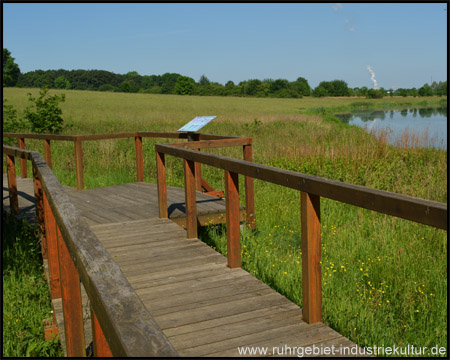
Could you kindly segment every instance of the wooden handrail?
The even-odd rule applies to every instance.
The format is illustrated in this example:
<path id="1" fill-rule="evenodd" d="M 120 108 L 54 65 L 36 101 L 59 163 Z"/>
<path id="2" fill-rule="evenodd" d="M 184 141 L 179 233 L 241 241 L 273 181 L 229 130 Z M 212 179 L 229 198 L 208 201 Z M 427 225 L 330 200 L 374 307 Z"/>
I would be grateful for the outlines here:
<path id="1" fill-rule="evenodd" d="M 238 174 L 246 175 L 246 184 L 248 178 L 254 178 L 298 190 L 300 190 L 301 222 L 303 320 L 308 323 L 322 322 L 321 250 L 320 219 L 320 196 L 390 215 L 447 230 L 447 204 L 436 202 L 369 188 L 291 171 L 284 170 L 247 161 L 191 150 L 191 145 L 173 144 L 157 144 L 155 148 L 157 159 L 159 212 L 161 217 L 167 217 L 167 199 L 165 179 L 165 154 L 182 158 L 185 164 L 200 163 L 223 169 L 225 173 L 226 197 L 227 249 L 228 266 L 232 268 L 241 266 L 240 232 Z M 188 238 L 197 234 L 196 214 L 186 210 Z M 186 204 L 195 202 L 195 189 L 185 180 Z M 185 178 L 192 177 L 189 168 L 185 165 Z M 251 156 L 251 147 L 246 154 Z M 251 221 L 254 228 L 254 218 L 246 221 Z M 197 143 L 193 143 L 192 147 L 196 147 Z"/>
<path id="2" fill-rule="evenodd" d="M 116 133 L 106 134 L 80 135 L 50 134 L 20 133 L 3 132 L 2 137 L 15 138 L 52 140 L 73 141 L 79 140 L 83 141 L 112 139 L 135 137 L 135 136 L 157 138 L 172 138 L 187 139 L 189 134 L 182 132 L 158 132 L 139 131 L 135 132 Z M 210 140 L 233 139 L 239 139 L 239 137 L 220 135 L 198 134 L 200 140 Z"/>
<path id="3" fill-rule="evenodd" d="M 191 143 L 177 143 L 181 146 L 186 146 L 190 148 L 217 147 L 223 147 L 241 145 L 245 147 L 251 147 L 251 138 L 246 138 L 218 135 L 210 135 L 197 133 L 169 132 L 148 132 L 138 131 L 136 132 L 131 132 L 104 134 L 82 135 L 41 134 L 25 133 L 12 133 L 6 132 L 1 135 L 4 137 L 13 138 L 17 138 L 19 142 L 20 148 L 25 149 L 25 139 L 40 139 L 44 140 L 44 150 L 45 158 L 50 168 L 52 169 L 50 140 L 72 141 L 74 144 L 74 150 L 76 169 L 77 190 L 84 190 L 84 173 L 82 141 L 107 140 L 125 138 L 135 138 L 136 168 L 136 177 L 138 182 L 144 181 L 144 173 L 142 137 L 155 138 L 188 139 L 194 137 L 199 146 L 187 145 Z M 200 164 L 197 163 L 197 190 L 201 191 L 201 171 Z M 21 159 L 21 174 L 22 178 L 27 177 L 25 160 Z M 247 189 L 252 188 L 251 184 L 246 184 Z M 248 160 L 244 152 L 244 158 Z M 219 140 L 223 141 L 222 144 Z"/>
<path id="4" fill-rule="evenodd" d="M 109 349 L 104 350 L 105 344 L 101 344 L 103 355 L 110 353 L 114 356 L 146 357 L 151 356 L 177 356 L 176 351 L 155 321 L 125 277 L 118 266 L 71 202 L 63 187 L 46 163 L 40 153 L 3 145 L 3 153 L 13 161 L 7 172 L 12 176 L 14 171 L 14 157 L 31 160 L 36 178 L 40 181 L 39 185 L 48 203 L 49 214 L 54 218 L 57 232 L 54 238 L 47 237 L 47 246 L 51 247 L 50 241 L 60 240 L 60 245 L 57 251 L 59 265 L 62 257 L 71 264 L 60 266 L 63 307 L 65 316 L 80 316 L 81 298 L 76 301 L 64 302 L 64 299 L 77 294 L 76 283 L 70 282 L 73 288 L 66 288 L 65 280 L 78 277 L 83 284 L 90 301 L 91 307 L 99 326 L 94 327 L 96 332 L 94 339 L 106 339 Z M 84 356 L 79 351 L 83 344 L 73 337 L 80 337 L 79 321 L 70 321 L 66 319 L 66 341 L 69 356 Z M 9 195 L 17 198 L 17 193 Z M 77 274 L 70 270 L 71 265 Z"/>
<path id="5" fill-rule="evenodd" d="M 413 197 L 338 181 L 264 165 L 251 162 L 182 148 L 168 144 L 156 144 L 155 148 L 157 152 L 166 154 L 197 162 L 254 178 L 316 195 L 360 207 L 442 229 L 447 230 L 447 204 Z"/>
<path id="6" fill-rule="evenodd" d="M 251 138 L 239 138 L 235 139 L 230 139 L 208 140 L 201 140 L 192 142 L 172 143 L 169 145 L 174 146 L 178 146 L 184 148 L 190 149 L 213 148 L 225 147 L 250 145 L 252 142 Z"/>
<path id="7" fill-rule="evenodd" d="M 45 134 L 23 133 L 14 133 L 4 132 L 2 135 L 3 137 L 12 138 L 38 139 L 49 140 L 73 141 L 75 141 L 77 137 L 76 135 L 69 135 L 49 134 Z"/>

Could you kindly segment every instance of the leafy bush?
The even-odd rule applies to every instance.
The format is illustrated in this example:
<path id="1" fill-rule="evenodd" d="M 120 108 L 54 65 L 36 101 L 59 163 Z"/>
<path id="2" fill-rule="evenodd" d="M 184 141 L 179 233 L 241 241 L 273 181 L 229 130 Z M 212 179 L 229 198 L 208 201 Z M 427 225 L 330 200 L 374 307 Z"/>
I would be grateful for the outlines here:
<path id="1" fill-rule="evenodd" d="M 65 102 L 65 95 L 57 96 L 59 95 L 48 96 L 48 87 L 44 87 L 40 90 L 40 94 L 39 98 L 35 98 L 28 92 L 29 101 L 33 104 L 25 109 L 25 118 L 31 123 L 31 131 L 35 133 L 60 133 L 63 128 L 62 110 L 59 106 L 59 102 Z M 33 107 L 37 108 L 34 111 Z"/>
<path id="2" fill-rule="evenodd" d="M 27 125 L 24 120 L 17 117 L 17 111 L 13 105 L 7 104 L 8 100 L 5 98 L 3 101 L 3 132 L 20 132 L 26 129 Z"/>
<path id="3" fill-rule="evenodd" d="M 380 90 L 370 89 L 369 89 L 367 93 L 366 98 L 370 98 L 375 99 L 383 98 L 383 94 Z"/>
<path id="4" fill-rule="evenodd" d="M 101 85 L 98 89 L 98 91 L 113 91 L 117 90 L 117 87 L 114 86 L 110 84 L 105 84 Z"/>
<path id="5" fill-rule="evenodd" d="M 5 97 L 3 100 L 3 132 L 24 132 L 27 128 L 27 123 L 22 119 L 17 117 L 17 111 L 13 105 L 6 104 L 8 100 Z M 4 144 L 12 146 L 15 144 L 16 140 L 11 138 L 4 138 L 3 140 Z"/>
<path id="6" fill-rule="evenodd" d="M 60 76 L 56 78 L 54 82 L 55 88 L 60 89 L 70 89 L 71 85 L 69 81 L 63 76 Z"/>

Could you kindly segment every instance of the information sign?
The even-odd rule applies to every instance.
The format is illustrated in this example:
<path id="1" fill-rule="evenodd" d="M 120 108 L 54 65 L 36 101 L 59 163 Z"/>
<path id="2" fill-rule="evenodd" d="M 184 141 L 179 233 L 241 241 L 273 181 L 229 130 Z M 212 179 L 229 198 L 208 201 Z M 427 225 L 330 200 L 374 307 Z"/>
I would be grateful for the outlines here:
<path id="1" fill-rule="evenodd" d="M 197 131 L 207 124 L 217 116 L 199 116 L 195 118 L 178 130 L 180 132 L 195 132 Z"/>

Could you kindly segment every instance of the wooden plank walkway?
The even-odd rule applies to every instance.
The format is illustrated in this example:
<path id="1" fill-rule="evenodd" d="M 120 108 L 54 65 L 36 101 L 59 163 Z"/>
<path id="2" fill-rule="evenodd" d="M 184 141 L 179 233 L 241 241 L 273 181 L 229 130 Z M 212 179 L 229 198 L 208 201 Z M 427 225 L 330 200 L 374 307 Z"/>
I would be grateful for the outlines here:
<path id="1" fill-rule="evenodd" d="M 321 322 L 311 325 L 302 322 L 302 309 L 242 269 L 228 269 L 226 258 L 199 240 L 186 238 L 186 231 L 172 220 L 158 218 L 156 185 L 143 183 L 134 183 L 80 191 L 68 188 L 68 194 L 107 250 L 120 267 L 126 277 L 180 356 L 239 356 L 238 347 L 251 346 L 267 346 L 266 356 L 277 356 L 273 352 L 274 346 L 280 349 L 299 347 L 335 347 L 337 356 L 343 355 L 337 350 L 356 345 Z M 202 216 L 214 218 L 224 212 L 224 201 L 202 194 L 198 194 L 198 211 Z M 184 189 L 168 188 L 169 215 L 175 220 L 183 216 L 184 204 Z M 31 179 L 18 179 L 19 205 L 27 212 L 31 212 L 30 185 Z M 64 332 L 61 310 L 56 300 L 54 304 L 61 336 Z M 89 311 L 85 311 L 86 345 L 91 343 Z M 9 200 L 5 190 L 5 179 L 4 175 L 3 206 L 9 208 Z M 83 306 L 88 309 L 87 298 L 83 297 Z M 297 357 L 295 351 L 290 356 Z"/>

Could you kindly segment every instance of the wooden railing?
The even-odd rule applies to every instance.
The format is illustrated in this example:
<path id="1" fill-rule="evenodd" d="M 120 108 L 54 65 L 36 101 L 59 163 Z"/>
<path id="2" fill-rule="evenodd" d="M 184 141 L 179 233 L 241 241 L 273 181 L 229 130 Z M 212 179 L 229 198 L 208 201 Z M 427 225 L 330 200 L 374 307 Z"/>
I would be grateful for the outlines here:
<path id="1" fill-rule="evenodd" d="M 239 205 L 239 175 L 245 175 L 247 218 L 248 225 L 254 229 L 255 224 L 254 209 L 253 178 L 287 187 L 300 191 L 302 266 L 303 318 L 307 323 L 322 322 L 320 210 L 320 197 L 323 197 L 442 229 L 447 230 L 447 204 L 407 196 L 258 164 L 252 162 L 252 139 L 211 135 L 193 134 L 189 142 L 155 145 L 156 157 L 159 214 L 161 218 L 168 218 L 165 155 L 183 158 L 184 164 L 187 238 L 197 237 L 196 193 L 201 185 L 205 189 L 200 173 L 201 164 L 223 169 L 225 178 L 227 241 L 228 267 L 235 268 L 241 265 Z M 70 202 L 62 187 L 38 153 L 4 146 L 4 153 L 8 155 L 8 175 L 10 179 L 11 209 L 19 208 L 13 203 L 15 180 L 14 156 L 32 160 L 36 189 L 42 188 L 43 196 L 49 199 L 49 204 L 42 200 L 37 201 L 36 209 L 43 208 L 46 228 L 47 244 L 60 242 L 65 244 L 79 276 L 85 286 L 93 305 L 93 328 L 100 329 L 94 319 L 98 319 L 108 344 L 114 356 L 141 354 L 171 355 L 175 352 L 168 342 L 140 302 L 124 277 Z M 69 140 L 75 142 L 75 153 L 78 158 L 77 178 L 83 179 L 81 141 L 131 137 L 135 137 L 137 180 L 142 181 L 143 172 L 142 137 L 189 138 L 186 133 L 160 133 L 137 132 L 103 135 L 67 136 L 21 134 L 2 134 L 7 137 L 19 138 L 19 145 L 24 147 L 24 138 L 37 138 L 46 141 L 50 150 L 50 140 Z M 120 319 L 126 315 L 112 313 L 112 301 L 117 295 L 122 296 L 127 310 L 136 305 L 137 315 L 127 314 L 137 321 L 136 330 L 126 330 Z M 225 146 L 243 146 L 244 161 L 203 152 L 196 150 Z M 52 217 L 56 218 L 56 231 L 52 231 Z M 150 340 L 142 338 L 145 331 L 149 331 Z M 58 264 L 58 259 L 54 259 L 52 264 Z M 51 156 L 46 153 L 46 158 L 51 160 Z M 49 262 L 52 255 L 49 247 Z M 154 351 L 149 350 L 150 342 Z"/>
<path id="2" fill-rule="evenodd" d="M 7 170 L 11 209 L 12 213 L 19 213 L 15 165 L 15 157 L 32 163 L 37 222 L 46 230 L 42 239 L 42 254 L 48 258 L 51 299 L 62 298 L 67 356 L 85 357 L 86 355 L 80 280 L 84 286 L 90 302 L 94 349 L 94 356 L 138 357 L 159 356 L 177 356 L 176 352 L 117 265 L 69 199 L 64 189 L 40 153 L 7 146 L 3 146 L 3 153 L 7 158 Z"/>
<path id="3" fill-rule="evenodd" d="M 142 142 L 142 138 L 158 138 L 181 139 L 186 139 L 190 141 L 207 140 L 222 140 L 227 139 L 231 141 L 220 146 L 225 146 L 244 145 L 244 159 L 252 162 L 251 142 L 251 138 L 243 138 L 227 136 L 211 135 L 196 133 L 195 134 L 174 132 L 134 132 L 107 134 L 85 135 L 68 135 L 46 134 L 14 133 L 8 133 L 6 132 L 1 135 L 8 138 L 17 138 L 21 150 L 26 148 L 25 139 L 40 139 L 44 141 L 44 157 L 51 170 L 52 168 L 51 141 L 70 141 L 74 143 L 75 169 L 76 173 L 77 189 L 84 189 L 84 182 L 83 149 L 82 145 L 83 141 L 103 140 L 126 138 L 135 138 L 136 176 L 138 182 L 142 182 L 144 178 L 143 147 Z M 218 194 L 205 180 L 198 176 L 197 191 L 204 189 L 212 194 Z M 21 177 L 26 179 L 27 173 L 26 160 L 21 158 Z M 201 174 L 201 168 L 199 164 L 197 166 L 197 173 Z"/>
<path id="4" fill-rule="evenodd" d="M 3 146 L 3 153 L 6 157 L 10 207 L 12 214 L 19 214 L 19 208 L 15 164 L 15 157 L 20 158 L 21 173 L 22 179 L 27 177 L 27 160 L 32 162 L 37 222 L 41 231 L 42 256 L 48 260 L 50 289 L 52 300 L 62 298 L 67 350 L 68 356 L 85 356 L 85 347 L 80 285 L 80 280 L 84 285 L 90 301 L 95 356 L 176 356 L 175 350 L 156 324 L 118 267 L 71 203 L 63 188 L 51 170 L 51 141 L 73 141 L 75 150 L 77 189 L 84 189 L 82 141 L 86 141 L 134 137 L 136 153 L 136 175 L 138 181 L 143 181 L 143 160 L 142 137 L 185 139 L 193 142 L 177 143 L 179 147 L 199 150 L 206 147 L 219 147 L 242 146 L 244 159 L 252 161 L 252 139 L 212 135 L 177 133 L 138 132 L 132 133 L 110 134 L 75 136 L 71 135 L 23 134 L 4 133 L 3 137 L 18 138 L 20 148 Z M 253 179 L 249 178 L 245 184 L 247 191 L 246 211 L 248 224 L 254 226 Z M 223 196 L 223 191 L 214 190 L 201 176 L 201 163 L 195 163 L 197 176 L 194 187 L 198 191 L 204 190 L 211 195 Z M 44 150 L 45 162 L 40 153 L 25 149 L 25 139 L 44 139 Z M 122 304 L 119 310 L 113 305 L 118 303 Z"/>
<path id="5" fill-rule="evenodd" d="M 195 162 L 224 169 L 226 200 L 227 257 L 229 268 L 241 267 L 238 174 L 244 175 L 248 178 L 254 178 L 300 191 L 301 228 L 303 319 L 309 323 L 322 322 L 321 256 L 320 213 L 320 197 L 323 197 L 442 229 L 447 230 L 448 222 L 447 204 L 426 200 L 337 181 L 240 160 L 191 150 L 190 147 L 214 147 L 214 141 L 206 142 L 201 141 L 191 144 L 176 144 L 156 145 L 159 210 L 160 218 L 167 218 L 167 198 L 165 176 L 165 155 L 170 155 L 184 159 L 187 226 L 187 237 L 197 237 L 195 177 L 196 173 Z"/>

